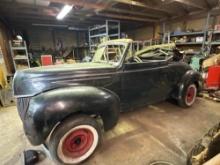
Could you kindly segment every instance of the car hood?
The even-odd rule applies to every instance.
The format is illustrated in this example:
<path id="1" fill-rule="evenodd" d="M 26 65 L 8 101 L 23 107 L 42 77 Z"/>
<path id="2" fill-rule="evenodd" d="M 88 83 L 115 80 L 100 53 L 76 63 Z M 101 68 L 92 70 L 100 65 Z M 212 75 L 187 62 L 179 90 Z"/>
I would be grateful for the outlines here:
<path id="1" fill-rule="evenodd" d="M 13 85 L 14 95 L 16 97 L 28 97 L 33 96 L 45 91 L 61 87 L 77 85 L 81 84 L 88 85 L 102 86 L 106 83 L 110 83 L 112 76 L 115 71 L 115 67 L 109 64 L 97 63 L 78 63 L 76 64 L 70 64 L 50 66 L 33 68 L 20 71 L 17 71 L 14 77 Z"/>

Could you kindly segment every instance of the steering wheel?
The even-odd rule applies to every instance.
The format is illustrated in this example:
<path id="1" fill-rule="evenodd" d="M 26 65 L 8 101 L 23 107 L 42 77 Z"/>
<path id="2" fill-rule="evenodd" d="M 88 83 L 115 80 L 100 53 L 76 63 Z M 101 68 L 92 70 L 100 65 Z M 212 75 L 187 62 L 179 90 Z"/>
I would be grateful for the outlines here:
<path id="1" fill-rule="evenodd" d="M 142 63 L 143 62 L 138 56 L 134 56 L 133 59 L 134 61 L 138 63 Z"/>

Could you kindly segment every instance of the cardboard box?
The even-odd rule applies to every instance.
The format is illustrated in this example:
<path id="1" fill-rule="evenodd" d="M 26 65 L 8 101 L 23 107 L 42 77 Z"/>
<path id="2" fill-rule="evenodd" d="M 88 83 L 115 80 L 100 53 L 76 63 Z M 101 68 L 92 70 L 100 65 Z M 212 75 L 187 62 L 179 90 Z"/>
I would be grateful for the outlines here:
<path id="1" fill-rule="evenodd" d="M 218 65 L 220 65 L 220 54 L 216 54 L 211 57 L 203 61 L 202 68 L 206 69 L 207 68 L 211 66 Z"/>
<path id="2" fill-rule="evenodd" d="M 220 24 L 214 26 L 216 27 L 214 28 L 216 31 L 220 31 Z"/>

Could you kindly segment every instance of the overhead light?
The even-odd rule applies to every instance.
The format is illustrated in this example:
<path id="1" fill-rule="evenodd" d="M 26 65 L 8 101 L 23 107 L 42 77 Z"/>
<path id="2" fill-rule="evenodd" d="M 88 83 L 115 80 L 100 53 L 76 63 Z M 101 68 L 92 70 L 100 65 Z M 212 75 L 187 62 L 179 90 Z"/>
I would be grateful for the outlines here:
<path id="1" fill-rule="evenodd" d="M 136 5 L 138 3 L 135 1 L 131 1 L 131 2 L 132 5 Z"/>
<path id="2" fill-rule="evenodd" d="M 17 35 L 16 38 L 19 40 L 23 40 L 22 36 L 21 35 Z"/>
<path id="3" fill-rule="evenodd" d="M 61 10 L 59 14 L 58 14 L 56 18 L 59 20 L 61 20 L 70 12 L 73 7 L 74 6 L 69 5 L 65 5 Z"/>

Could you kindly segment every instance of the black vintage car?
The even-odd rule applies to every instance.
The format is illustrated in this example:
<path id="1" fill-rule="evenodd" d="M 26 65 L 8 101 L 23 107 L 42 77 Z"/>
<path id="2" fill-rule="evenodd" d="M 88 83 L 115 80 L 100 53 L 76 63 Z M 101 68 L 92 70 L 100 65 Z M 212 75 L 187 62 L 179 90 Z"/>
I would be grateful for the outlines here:
<path id="1" fill-rule="evenodd" d="M 85 160 L 94 152 L 101 140 L 102 134 L 102 128 L 106 131 L 115 126 L 118 121 L 120 111 L 124 112 L 131 110 L 131 107 L 155 103 L 170 98 L 176 99 L 180 106 L 185 107 L 190 107 L 194 103 L 197 93 L 201 90 L 202 84 L 202 80 L 200 74 L 194 71 L 186 64 L 182 62 L 176 62 L 174 59 L 174 52 L 169 49 L 170 45 L 152 47 L 135 53 L 131 49 L 132 40 L 128 39 L 120 39 L 106 42 L 100 45 L 97 50 L 91 63 L 82 63 L 34 68 L 16 72 L 14 79 L 14 94 L 17 99 L 17 105 L 18 111 L 23 122 L 25 133 L 29 140 L 34 145 L 44 144 L 49 151 L 53 159 L 59 163 L 70 164 L 76 164 Z M 101 120 L 103 122 L 97 122 L 97 119 Z"/>

